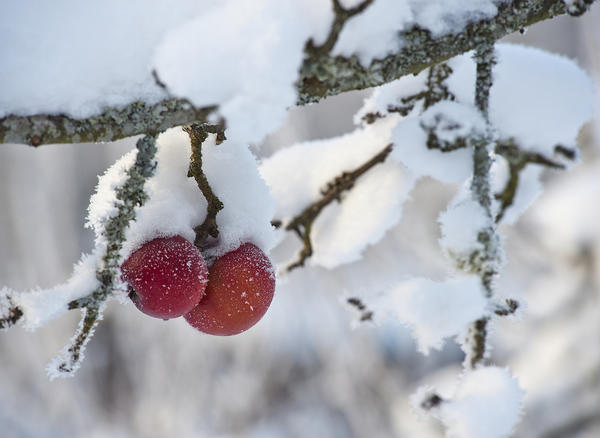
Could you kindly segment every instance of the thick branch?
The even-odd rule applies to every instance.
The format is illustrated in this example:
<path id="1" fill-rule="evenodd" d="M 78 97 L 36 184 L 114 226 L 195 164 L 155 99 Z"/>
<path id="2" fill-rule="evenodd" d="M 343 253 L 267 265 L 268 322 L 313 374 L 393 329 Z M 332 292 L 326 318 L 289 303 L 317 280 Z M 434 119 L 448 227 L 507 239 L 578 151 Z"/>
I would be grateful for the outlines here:
<path id="1" fill-rule="evenodd" d="M 37 147 L 44 144 L 98 142 L 112 141 L 123 138 L 150 132 L 161 132 L 172 127 L 191 123 L 204 121 L 209 114 L 214 111 L 216 107 L 195 108 L 186 100 L 168 99 L 152 105 L 141 102 L 135 102 L 123 108 L 108 108 L 99 115 L 83 119 L 78 119 L 63 115 L 54 115 L 10 116 L 0 119 L 0 142 L 26 144 Z"/>
<path id="2" fill-rule="evenodd" d="M 498 14 L 494 18 L 479 20 L 468 25 L 460 32 L 439 37 L 433 37 L 427 30 L 417 27 L 401 32 L 400 36 L 406 43 L 401 50 L 380 60 L 375 60 L 367 67 L 362 66 L 356 56 L 346 58 L 339 56 L 332 56 L 327 53 L 308 57 L 303 64 L 298 84 L 299 94 L 299 103 L 315 102 L 324 97 L 335 95 L 347 91 L 367 88 L 384 84 L 409 74 L 416 74 L 430 66 L 438 64 L 452 57 L 476 48 L 483 41 L 497 40 L 509 34 L 538 22 L 568 13 L 567 7 L 562 0 L 512 0 L 498 6 Z M 589 8 L 591 2 L 584 5 Z"/>
<path id="3" fill-rule="evenodd" d="M 305 59 L 301 67 L 297 83 L 299 104 L 315 102 L 325 97 L 339 94 L 343 92 L 381 85 L 409 74 L 415 74 L 428 67 L 475 48 L 484 40 L 497 40 L 511 33 L 540 21 L 568 13 L 579 15 L 589 7 L 593 0 L 581 0 L 577 9 L 569 10 L 562 0 L 513 0 L 499 5 L 497 17 L 473 22 L 456 34 L 434 37 L 426 30 L 416 27 L 400 32 L 400 36 L 406 43 L 401 50 L 382 59 L 373 61 L 368 67 L 362 66 L 356 56 L 348 58 L 330 55 L 330 51 L 345 21 L 352 15 L 367 7 L 371 3 L 367 0 L 352 10 L 338 13 L 326 44 L 316 48 L 312 42 L 307 42 Z M 51 143 L 65 143 L 110 141 L 147 132 L 162 131 L 171 127 L 205 122 L 206 118 L 216 107 L 195 108 L 185 99 L 168 99 L 153 105 L 135 102 L 123 108 L 108 108 L 98 116 L 82 119 L 77 119 L 62 115 L 41 114 L 26 116 L 10 115 L 0 119 L 0 142 L 28 144 L 34 146 Z"/>

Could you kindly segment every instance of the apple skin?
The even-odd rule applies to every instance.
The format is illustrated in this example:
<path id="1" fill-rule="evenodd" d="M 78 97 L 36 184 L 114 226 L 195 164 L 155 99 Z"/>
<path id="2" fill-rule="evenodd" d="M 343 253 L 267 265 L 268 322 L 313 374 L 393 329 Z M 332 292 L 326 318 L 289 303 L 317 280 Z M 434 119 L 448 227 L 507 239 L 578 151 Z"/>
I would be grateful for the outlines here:
<path id="1" fill-rule="evenodd" d="M 255 245 L 251 243 L 245 243 L 235 250 L 227 253 L 216 260 L 209 270 L 208 284 L 205 295 L 196 307 L 184 316 L 187 322 L 198 330 L 211 335 L 228 336 L 238 334 L 248 329 L 254 325 L 263 317 L 270 305 L 273 298 L 275 287 L 275 277 L 273 267 L 267 256 Z"/>
<path id="2" fill-rule="evenodd" d="M 208 270 L 204 259 L 199 250 L 190 242 L 179 235 L 157 238 L 147 242 L 132 254 L 121 266 L 123 281 L 127 282 L 135 291 L 129 295 L 138 309 L 147 315 L 166 320 L 181 316 L 193 309 L 203 297 L 208 279 Z"/>

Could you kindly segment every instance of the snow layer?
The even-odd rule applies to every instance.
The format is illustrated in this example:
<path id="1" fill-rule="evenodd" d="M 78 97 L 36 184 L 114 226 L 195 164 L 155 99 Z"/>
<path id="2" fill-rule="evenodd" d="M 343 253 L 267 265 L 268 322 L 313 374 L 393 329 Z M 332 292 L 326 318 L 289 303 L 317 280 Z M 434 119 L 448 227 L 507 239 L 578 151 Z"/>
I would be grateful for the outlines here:
<path id="1" fill-rule="evenodd" d="M 406 44 L 399 32 L 412 27 L 416 25 L 431 32 L 434 37 L 449 33 L 458 33 L 470 22 L 481 19 L 493 17 L 497 12 L 496 5 L 503 0 L 431 0 L 427 1 L 417 0 L 377 0 L 362 13 L 350 19 L 344 27 L 333 51 L 334 55 L 350 56 L 357 55 L 362 64 L 366 66 L 370 64 L 373 59 L 380 59 L 398 50 Z M 351 2 L 353 6 L 357 3 Z"/>
<path id="2" fill-rule="evenodd" d="M 532 212 L 532 217 L 542 227 L 541 236 L 552 236 L 543 241 L 554 251 L 558 252 L 566 250 L 575 251 L 590 247 L 591 242 L 600 243 L 600 226 L 598 225 L 600 192 L 600 165 L 596 164 L 582 170 L 577 175 L 569 175 L 549 188 L 548 195 L 543 197 Z"/>
<path id="3" fill-rule="evenodd" d="M 201 10 L 202 5 L 192 0 L 176 0 L 172 2 L 137 0 L 127 1 L 111 0 L 90 3 L 73 0 L 61 0 L 49 2 L 42 0 L 0 1 L 0 52 L 3 56 L 0 71 L 0 117 L 10 114 L 66 113 L 76 117 L 86 117 L 101 111 L 103 107 L 125 105 L 137 100 L 153 102 L 165 97 L 166 93 L 153 82 L 150 61 L 155 48 L 166 31 L 186 20 L 188 16 Z"/>
<path id="4" fill-rule="evenodd" d="M 543 187 L 540 179 L 544 168 L 538 165 L 527 165 L 519 174 L 518 186 L 512 203 L 506 210 L 502 218 L 501 222 L 512 226 L 526 210 L 536 201 L 543 191 Z M 508 165 L 503 158 L 497 157 L 491 168 L 491 186 L 494 193 L 501 193 L 504 189 L 508 180 Z M 500 201 L 493 199 L 493 207 L 496 212 L 500 206 Z"/>
<path id="5" fill-rule="evenodd" d="M 69 302 L 87 295 L 94 291 L 99 284 L 96 278 L 96 271 L 97 257 L 95 253 L 91 255 L 84 255 L 79 263 L 75 265 L 73 274 L 65 283 L 46 289 L 40 289 L 19 293 L 3 289 L 0 294 L 9 292 L 13 304 L 21 308 L 23 312 L 22 322 L 24 329 L 33 330 L 41 326 L 46 322 L 63 314 L 66 310 Z"/>
<path id="6" fill-rule="evenodd" d="M 484 135 L 486 129 L 485 122 L 478 112 L 470 105 L 446 101 L 442 101 L 430 107 L 419 117 L 410 117 L 400 122 L 393 132 L 393 139 L 396 146 L 392 157 L 402 163 L 418 176 L 430 176 L 440 181 L 448 183 L 459 183 L 465 181 L 472 174 L 472 148 L 468 147 L 447 152 L 443 152 L 439 149 L 431 149 L 426 145 L 428 128 L 433 129 L 439 140 L 452 143 L 461 137 Z"/>
<path id="7" fill-rule="evenodd" d="M 313 230 L 314 245 L 314 254 L 309 263 L 329 268 L 359 260 L 366 246 L 377 243 L 389 229 L 400 221 L 402 213 L 402 207 L 414 185 L 415 178 L 399 166 L 391 163 L 385 163 L 370 170 L 349 193 L 343 196 L 343 202 L 330 204 L 315 222 Z"/>
<path id="8" fill-rule="evenodd" d="M 314 254 L 309 260 L 310 264 L 331 268 L 358 260 L 366 247 L 379 241 L 387 231 L 400 220 L 403 202 L 407 200 L 415 178 L 399 164 L 389 159 L 382 163 L 378 164 L 358 179 L 354 187 L 342 195 L 342 200 L 328 205 L 314 223 L 313 240 Z M 339 137 L 296 144 L 283 149 L 262 163 L 260 170 L 270 187 L 277 205 L 275 217 L 285 223 L 322 197 L 321 191 L 344 171 L 353 171 L 390 144 L 390 127 L 396 122 L 393 117 Z"/>
<path id="9" fill-rule="evenodd" d="M 375 314 L 381 314 L 397 319 L 410 328 L 417 343 L 419 351 L 427 355 L 431 349 L 441 349 L 446 338 L 457 336 L 462 333 L 469 324 L 487 314 L 486 308 L 487 302 L 485 298 L 480 279 L 476 276 L 461 276 L 438 282 L 425 278 L 415 278 L 400 282 L 376 302 L 373 307 Z"/>
<path id="10" fill-rule="evenodd" d="M 307 0 L 300 2 L 289 0 L 259 0 L 251 2 L 225 2 L 169 33 L 157 50 L 154 62 L 160 77 L 176 95 L 188 98 L 197 106 L 219 105 L 220 114 L 227 119 L 227 137 L 234 141 L 258 142 L 284 122 L 287 108 L 294 105 L 296 100 L 296 91 L 294 86 L 303 57 L 303 48 L 307 40 L 312 37 L 318 42 L 324 39 L 333 17 L 330 2 Z"/>
<path id="11" fill-rule="evenodd" d="M 590 78 L 575 62 L 559 55 L 549 53 L 535 48 L 505 44 L 496 44 L 497 64 L 494 68 L 494 83 L 490 92 L 490 121 L 502 139 L 514 138 L 523 149 L 542 153 L 551 157 L 557 144 L 572 147 L 576 146 L 576 138 L 581 126 L 592 117 L 594 90 Z M 472 102 L 475 74 L 475 67 L 470 53 L 453 58 L 449 63 L 455 72 L 447 81 L 450 89 L 459 101 Z"/>
<path id="12" fill-rule="evenodd" d="M 203 144 L 203 168 L 213 190 L 223 203 L 225 208 L 216 216 L 220 234 L 219 239 L 206 253 L 211 256 L 218 256 L 238 247 L 243 242 L 252 241 L 267 254 L 276 240 L 270 221 L 273 217 L 274 207 L 268 189 L 258 173 L 256 160 L 247 147 L 229 140 L 217 146 L 212 135 Z M 136 210 L 136 219 L 127 230 L 125 242 L 121 254 L 124 259 L 145 242 L 157 237 L 163 237 L 179 234 L 192 242 L 195 236 L 194 227 L 202 223 L 206 215 L 206 202 L 194 179 L 187 177 L 191 149 L 189 138 L 180 128 L 173 128 L 160 136 L 157 142 L 157 168 L 155 173 L 147 182 L 145 188 L 149 197 L 144 206 Z M 91 199 L 89 210 L 89 224 L 96 233 L 96 245 L 100 245 L 104 239 L 101 235 L 105 218 L 113 214 L 114 188 L 122 178 L 123 169 L 134 159 L 130 152 L 118 161 L 100 178 L 96 194 Z"/>
<path id="13" fill-rule="evenodd" d="M 446 427 L 446 437 L 451 438 L 508 438 L 520 419 L 522 402 L 524 394 L 518 383 L 508 370 L 502 368 L 490 366 L 467 372 L 462 378 L 455 395 L 451 400 L 443 402 L 440 409 L 440 418 Z"/>
<path id="14" fill-rule="evenodd" d="M 467 183 L 461 190 L 451 202 L 447 209 L 439 215 L 438 221 L 440 224 L 442 236 L 439 241 L 442 248 L 450 257 L 460 260 L 468 260 L 472 253 L 476 251 L 480 251 L 484 249 L 483 245 L 478 239 L 478 235 L 480 231 L 489 227 L 492 225 L 491 219 L 482 206 L 472 197 Z"/>

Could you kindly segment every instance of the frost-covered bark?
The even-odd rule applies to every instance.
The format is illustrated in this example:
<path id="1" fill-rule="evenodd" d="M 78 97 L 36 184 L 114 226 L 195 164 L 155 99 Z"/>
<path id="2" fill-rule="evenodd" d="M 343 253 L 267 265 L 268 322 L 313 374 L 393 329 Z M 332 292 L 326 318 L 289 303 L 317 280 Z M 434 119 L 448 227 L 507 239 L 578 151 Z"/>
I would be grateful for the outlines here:
<path id="1" fill-rule="evenodd" d="M 362 65 L 357 56 L 345 57 L 331 54 L 332 47 L 339 34 L 339 28 L 345 21 L 339 17 L 347 13 L 337 4 L 337 16 L 327 41 L 320 46 L 308 41 L 305 47 L 305 55 L 297 79 L 297 103 L 303 104 L 348 91 L 380 85 L 409 74 L 415 74 L 430 66 L 472 49 L 483 40 L 495 40 L 539 21 L 563 14 L 582 14 L 593 1 L 566 2 L 562 0 L 514 0 L 498 4 L 497 16 L 472 22 L 458 32 L 435 36 L 428 30 L 417 26 L 407 29 L 398 28 L 399 36 L 404 42 L 400 50 L 381 59 L 375 59 L 367 66 Z M 161 131 L 173 126 L 204 122 L 215 106 L 196 107 L 185 99 L 170 98 L 155 104 L 147 104 L 137 101 L 123 107 L 105 108 L 101 114 L 85 118 L 76 118 L 63 114 L 48 114 L 8 115 L 0 119 L 0 142 L 28 144 L 34 146 L 51 143 L 69 143 L 99 141 L 109 141 L 150 131 Z M 366 8 L 370 5 L 368 1 L 361 4 Z M 356 13 L 361 13 L 364 8 L 359 8 Z"/>

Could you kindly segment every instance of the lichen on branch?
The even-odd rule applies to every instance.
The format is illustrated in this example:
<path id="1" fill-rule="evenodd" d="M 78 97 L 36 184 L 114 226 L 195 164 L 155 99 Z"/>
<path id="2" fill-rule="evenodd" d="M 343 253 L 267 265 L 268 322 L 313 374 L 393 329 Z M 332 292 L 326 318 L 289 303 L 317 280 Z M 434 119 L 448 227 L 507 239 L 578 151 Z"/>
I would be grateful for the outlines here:
<path id="1" fill-rule="evenodd" d="M 475 265 L 468 268 L 470 270 L 478 273 L 487 298 L 491 298 L 493 294 L 493 280 L 496 275 L 501 257 L 500 240 L 492 216 L 492 201 L 490 184 L 491 154 L 494 148 L 494 143 L 490 128 L 487 135 L 477 140 L 474 145 L 473 162 L 473 175 L 471 185 L 471 190 L 473 197 L 483 209 L 489 220 L 489 225 L 478 232 L 478 240 L 482 245 L 483 250 L 477 250 L 477 256 L 472 258 Z M 476 50 L 474 57 L 476 65 L 475 104 L 489 125 L 488 109 L 489 105 L 489 95 L 493 80 L 492 69 L 496 62 L 494 54 L 494 44 L 490 41 L 483 41 Z M 486 354 L 489 317 L 484 317 L 474 322 L 469 328 L 467 335 L 467 348 L 465 362 L 470 368 L 474 368 L 484 360 Z"/>

